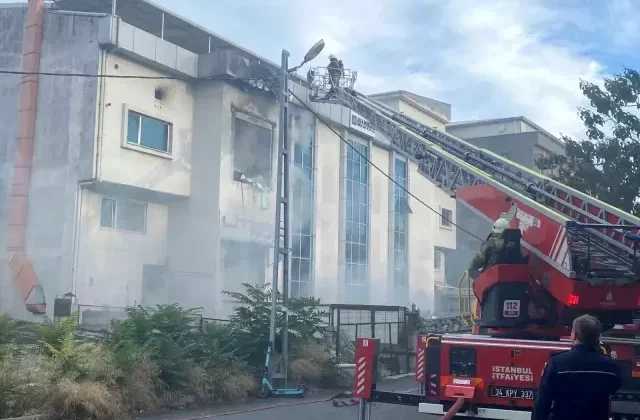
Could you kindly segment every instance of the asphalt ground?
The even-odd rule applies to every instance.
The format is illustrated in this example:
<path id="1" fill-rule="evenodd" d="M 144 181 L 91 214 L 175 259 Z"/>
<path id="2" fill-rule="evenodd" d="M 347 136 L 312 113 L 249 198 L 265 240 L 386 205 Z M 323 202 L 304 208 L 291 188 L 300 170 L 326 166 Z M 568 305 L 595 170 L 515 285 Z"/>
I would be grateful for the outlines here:
<path id="1" fill-rule="evenodd" d="M 263 400 L 250 400 L 243 404 L 235 405 L 217 405 L 141 417 L 145 420 L 199 420 L 221 418 L 233 420 L 358 420 L 358 406 L 348 406 L 334 407 L 332 397 L 336 395 L 337 391 L 323 391 L 309 394 L 303 398 L 293 398 L 273 397 Z M 417 407 L 412 407 L 373 403 L 371 410 L 371 420 L 436 420 L 439 416 L 432 416 L 418 413 Z M 383 390 L 410 393 L 417 393 L 417 384 L 412 376 L 405 378 L 386 380 L 379 384 L 379 389 Z"/>

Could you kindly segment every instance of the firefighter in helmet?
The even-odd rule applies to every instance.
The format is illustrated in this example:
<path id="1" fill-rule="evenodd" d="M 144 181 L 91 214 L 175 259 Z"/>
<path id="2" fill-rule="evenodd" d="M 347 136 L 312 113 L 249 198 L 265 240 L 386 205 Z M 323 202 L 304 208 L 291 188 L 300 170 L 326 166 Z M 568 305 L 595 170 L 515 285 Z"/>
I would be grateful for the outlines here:
<path id="1" fill-rule="evenodd" d="M 492 230 L 487 239 L 481 246 L 474 257 L 469 267 L 470 274 L 474 272 L 485 271 L 496 264 L 497 260 L 504 245 L 504 231 L 509 228 L 509 221 L 503 218 L 498 218 L 492 226 Z"/>
<path id="2" fill-rule="evenodd" d="M 337 59 L 335 55 L 332 54 L 328 56 L 330 61 L 327 67 L 327 70 L 329 74 L 330 80 L 331 89 L 332 91 L 338 88 L 340 79 L 342 76 L 344 71 L 344 67 L 342 61 Z"/>

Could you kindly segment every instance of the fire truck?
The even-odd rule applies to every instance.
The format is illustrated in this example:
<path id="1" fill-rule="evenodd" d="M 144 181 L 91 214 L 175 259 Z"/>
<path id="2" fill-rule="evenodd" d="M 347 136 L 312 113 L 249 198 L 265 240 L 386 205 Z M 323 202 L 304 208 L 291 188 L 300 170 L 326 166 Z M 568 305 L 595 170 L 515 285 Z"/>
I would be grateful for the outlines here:
<path id="1" fill-rule="evenodd" d="M 501 218 L 509 222 L 498 264 L 476 275 L 468 291 L 477 299 L 476 308 L 467 314 L 473 325 L 472 333 L 446 333 L 420 336 L 416 362 L 416 377 L 423 385 L 421 395 L 383 392 L 376 389 L 377 339 L 358 338 L 354 395 L 361 400 L 361 417 L 366 418 L 366 404 L 372 402 L 415 405 L 421 413 L 445 414 L 460 397 L 466 400 L 457 415 L 496 419 L 529 419 L 544 366 L 551 355 L 568 350 L 571 345 L 568 339 L 573 319 L 583 314 L 596 315 L 608 332 L 603 341 L 603 349 L 618 362 L 624 377 L 623 389 L 613 398 L 612 413 L 621 418 L 640 419 L 640 386 L 640 353 L 632 318 L 640 303 L 640 261 L 637 255 L 640 219 L 489 151 L 477 147 L 437 129 L 428 127 L 354 90 L 357 73 L 350 72 L 336 85 L 322 69 L 314 69 L 310 82 L 309 101 L 339 104 L 351 110 L 352 124 L 364 124 L 397 151 L 417 164 L 419 172 L 489 223 Z"/>

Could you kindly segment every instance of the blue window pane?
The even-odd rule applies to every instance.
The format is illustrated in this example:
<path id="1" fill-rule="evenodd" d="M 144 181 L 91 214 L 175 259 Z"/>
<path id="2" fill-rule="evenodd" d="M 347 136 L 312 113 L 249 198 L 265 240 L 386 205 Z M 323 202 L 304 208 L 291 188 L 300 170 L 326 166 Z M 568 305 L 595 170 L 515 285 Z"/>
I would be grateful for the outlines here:
<path id="1" fill-rule="evenodd" d="M 310 147 L 305 147 L 302 151 L 303 155 L 302 156 L 302 163 L 304 167 L 308 168 L 312 168 L 312 148 Z"/>
<path id="2" fill-rule="evenodd" d="M 311 243 L 311 239 L 310 236 L 303 235 L 302 234 L 300 243 L 301 249 L 300 254 L 302 258 L 310 258 Z"/>
<path id="3" fill-rule="evenodd" d="M 299 269 L 300 267 L 300 259 L 295 257 L 291 259 L 291 279 L 294 280 L 298 280 L 300 277 Z"/>
<path id="4" fill-rule="evenodd" d="M 115 200 L 109 199 L 102 199 L 101 212 L 101 227 L 115 228 Z"/>
<path id="5" fill-rule="evenodd" d="M 302 150 L 302 146 L 298 144 L 295 144 L 294 149 L 294 164 L 298 165 L 302 165 L 303 160 L 302 155 L 303 155 Z"/>
<path id="6" fill-rule="evenodd" d="M 135 144 L 138 144 L 138 139 L 140 119 L 140 115 L 132 112 L 128 112 L 127 131 L 127 142 Z"/>
<path id="7" fill-rule="evenodd" d="M 308 282 L 310 278 L 311 267 L 310 260 L 308 259 L 301 259 L 300 264 L 300 279 L 301 281 Z"/>
<path id="8" fill-rule="evenodd" d="M 143 116 L 141 118 L 140 145 L 158 150 L 167 152 L 169 149 L 169 125 L 163 122 Z"/>

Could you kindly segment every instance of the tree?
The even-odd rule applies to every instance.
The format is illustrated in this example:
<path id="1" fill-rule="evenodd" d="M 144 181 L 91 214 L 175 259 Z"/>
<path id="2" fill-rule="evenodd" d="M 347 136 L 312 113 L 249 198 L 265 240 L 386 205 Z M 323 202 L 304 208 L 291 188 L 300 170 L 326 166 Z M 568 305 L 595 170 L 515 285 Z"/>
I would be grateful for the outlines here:
<path id="1" fill-rule="evenodd" d="M 604 81 L 604 90 L 595 84 L 584 80 L 580 80 L 580 88 L 585 96 L 590 100 L 591 109 L 580 108 L 578 113 L 585 126 L 587 140 L 577 141 L 567 136 L 562 136 L 566 146 L 566 155 L 557 155 L 537 160 L 536 165 L 541 169 L 552 169 L 555 179 L 571 187 L 588 194 L 622 210 L 635 214 L 640 216 L 640 205 L 637 200 L 640 195 L 640 75 L 636 70 L 625 69 L 622 73 Z"/>

